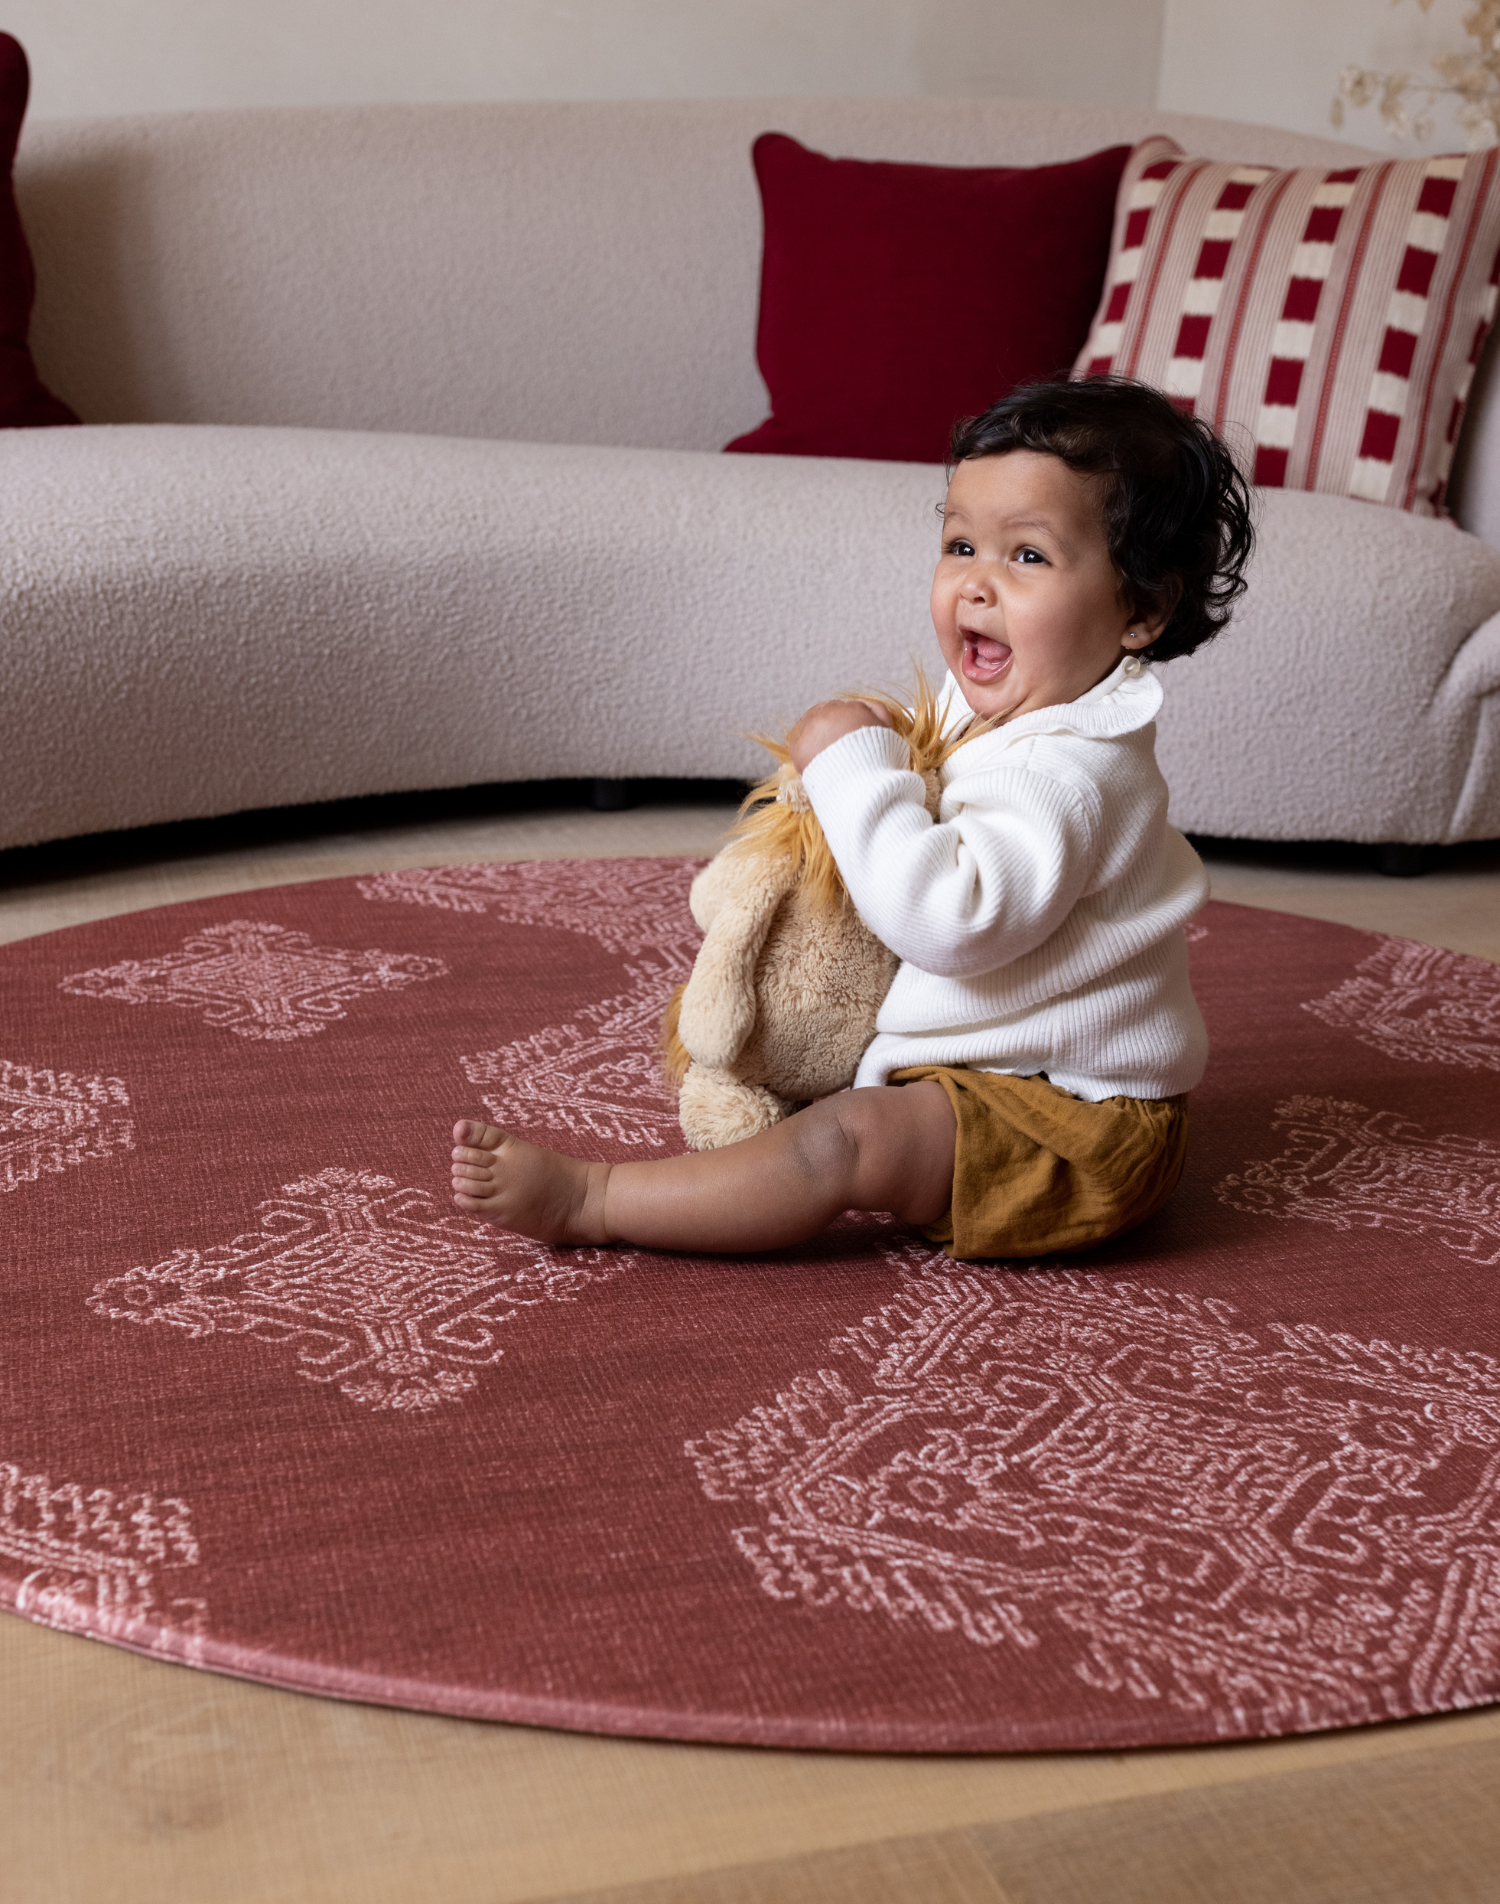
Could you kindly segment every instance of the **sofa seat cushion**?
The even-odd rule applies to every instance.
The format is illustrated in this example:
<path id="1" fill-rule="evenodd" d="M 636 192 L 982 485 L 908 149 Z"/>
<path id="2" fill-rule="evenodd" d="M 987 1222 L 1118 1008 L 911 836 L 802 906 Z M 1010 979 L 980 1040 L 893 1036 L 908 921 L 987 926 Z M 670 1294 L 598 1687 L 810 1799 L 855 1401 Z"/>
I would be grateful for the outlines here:
<path id="1" fill-rule="evenodd" d="M 859 685 L 908 683 L 914 656 L 937 666 L 926 603 L 944 478 L 936 466 L 280 429 L 147 425 L 0 434 L 0 587 L 8 652 L 0 731 L 7 771 L 0 846 L 241 809 L 386 791 L 553 777 L 753 776 L 765 763 L 747 732 L 780 727 L 814 700 Z M 1500 556 L 1453 526 L 1331 497 L 1267 491 L 1250 593 L 1228 633 L 1195 656 L 1165 666 L 1160 748 L 1180 826 L 1251 837 L 1428 841 L 1500 834 Z"/>
<path id="2" fill-rule="evenodd" d="M 0 590 L 9 661 L 0 717 L 6 772 L 0 846 L 116 827 L 375 792 L 559 777 L 759 776 L 767 757 L 745 734 L 792 720 L 809 702 L 849 683 L 910 679 L 910 657 L 931 644 L 926 602 L 944 482 L 940 468 L 366 433 L 216 426 L 127 425 L 0 436 Z"/>

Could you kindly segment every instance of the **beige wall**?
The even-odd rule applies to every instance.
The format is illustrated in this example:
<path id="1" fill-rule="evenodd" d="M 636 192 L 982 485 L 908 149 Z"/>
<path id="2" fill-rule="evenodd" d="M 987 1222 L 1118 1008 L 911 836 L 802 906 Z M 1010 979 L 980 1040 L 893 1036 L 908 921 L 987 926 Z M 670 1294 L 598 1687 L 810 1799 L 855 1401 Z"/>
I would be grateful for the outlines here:
<path id="1" fill-rule="evenodd" d="M 1422 72 L 1433 54 L 1468 49 L 1461 23 L 1473 0 L 1436 0 L 1426 14 L 1410 0 L 1254 0 L 1166 0 L 1157 104 L 1170 108 L 1244 119 L 1334 137 L 1328 113 L 1339 73 L 1349 63 L 1384 71 Z M 1465 140 L 1448 113 L 1439 113 L 1432 141 L 1389 140 L 1374 106 L 1349 113 L 1342 137 L 1359 144 L 1405 153 L 1462 149 Z"/>
<path id="2" fill-rule="evenodd" d="M 1163 0 L 9 0 L 2 23 L 27 46 L 33 69 L 33 112 L 37 117 L 261 104 L 526 98 L 962 93 L 1059 97 L 1133 105 L 1151 104 L 1157 80 Z"/>
<path id="3" fill-rule="evenodd" d="M 1205 112 L 1325 134 L 1337 73 L 1348 63 L 1419 70 L 1433 52 L 1460 49 L 1466 0 L 1437 0 L 1425 15 L 1415 0 L 1327 0 L 10 0 L 2 19 L 32 54 L 35 117 L 225 106 L 353 101 L 664 96 L 979 94 L 1064 98 Z M 1388 144 L 1373 108 L 1352 115 L 1344 136 L 1364 145 Z M 1461 143 L 1450 119 L 1441 120 L 1433 150 Z"/>

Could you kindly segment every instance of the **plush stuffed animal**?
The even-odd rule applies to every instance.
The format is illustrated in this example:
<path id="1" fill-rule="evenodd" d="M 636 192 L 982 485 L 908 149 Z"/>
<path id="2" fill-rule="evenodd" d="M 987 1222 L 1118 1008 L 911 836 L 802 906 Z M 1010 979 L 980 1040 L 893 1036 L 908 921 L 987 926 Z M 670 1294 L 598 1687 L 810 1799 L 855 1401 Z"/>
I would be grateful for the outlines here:
<path id="1" fill-rule="evenodd" d="M 661 1042 L 668 1079 L 677 1090 L 681 1125 L 690 1148 L 713 1149 L 771 1127 L 801 1105 L 850 1085 L 899 961 L 873 935 L 854 909 L 785 744 L 762 739 L 780 767 L 749 794 L 729 843 L 693 882 L 688 903 L 705 936 L 688 983 L 674 994 L 664 1019 Z M 920 678 L 912 710 L 884 695 L 861 696 L 885 705 L 927 788 L 927 810 L 937 818 L 940 767 L 963 740 L 942 735 L 939 711 L 929 685 Z"/>

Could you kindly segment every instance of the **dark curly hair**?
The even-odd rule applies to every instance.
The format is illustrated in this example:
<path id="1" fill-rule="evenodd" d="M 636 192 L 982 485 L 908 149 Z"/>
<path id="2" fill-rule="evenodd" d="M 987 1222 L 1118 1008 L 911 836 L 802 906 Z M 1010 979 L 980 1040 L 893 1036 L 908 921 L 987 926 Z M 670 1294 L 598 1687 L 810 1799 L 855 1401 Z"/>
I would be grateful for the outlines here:
<path id="1" fill-rule="evenodd" d="M 1131 380 L 1112 376 L 1037 383 L 1015 389 L 979 416 L 959 421 L 951 437 L 951 464 L 1023 449 L 1056 456 L 1071 469 L 1101 479 L 1100 504 L 1107 545 L 1129 613 L 1146 617 L 1170 610 L 1161 632 L 1144 654 L 1160 662 L 1191 653 L 1223 629 L 1246 586 L 1243 573 L 1254 544 L 1249 491 L 1225 444 L 1205 422 L 1183 414 L 1159 391 Z"/>

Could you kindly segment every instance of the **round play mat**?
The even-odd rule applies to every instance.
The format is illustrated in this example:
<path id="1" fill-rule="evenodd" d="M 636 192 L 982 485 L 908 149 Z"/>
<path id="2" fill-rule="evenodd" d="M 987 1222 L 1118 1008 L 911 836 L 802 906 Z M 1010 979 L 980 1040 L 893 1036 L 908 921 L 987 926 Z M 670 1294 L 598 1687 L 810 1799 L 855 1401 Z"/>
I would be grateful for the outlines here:
<path id="1" fill-rule="evenodd" d="M 1214 1040 L 1183 1186 L 1165 1211 L 1127 1239 L 1051 1267 L 956 1265 L 895 1225 L 850 1217 L 803 1249 L 741 1260 L 537 1246 L 457 1213 L 445 1187 L 451 1123 L 474 1113 L 593 1158 L 651 1157 L 680 1145 L 656 1066 L 657 1017 L 695 951 L 684 860 L 621 860 L 469 866 L 300 885 L 118 917 L 0 949 L 0 1224 L 3 1228 L 0 1601 L 34 1621 L 284 1687 L 478 1717 L 684 1739 L 903 1751 L 1123 1748 L 1344 1726 L 1495 1701 L 1500 1676 L 1500 968 L 1452 953 L 1281 914 L 1214 904 L 1191 929 L 1194 979 Z"/>

